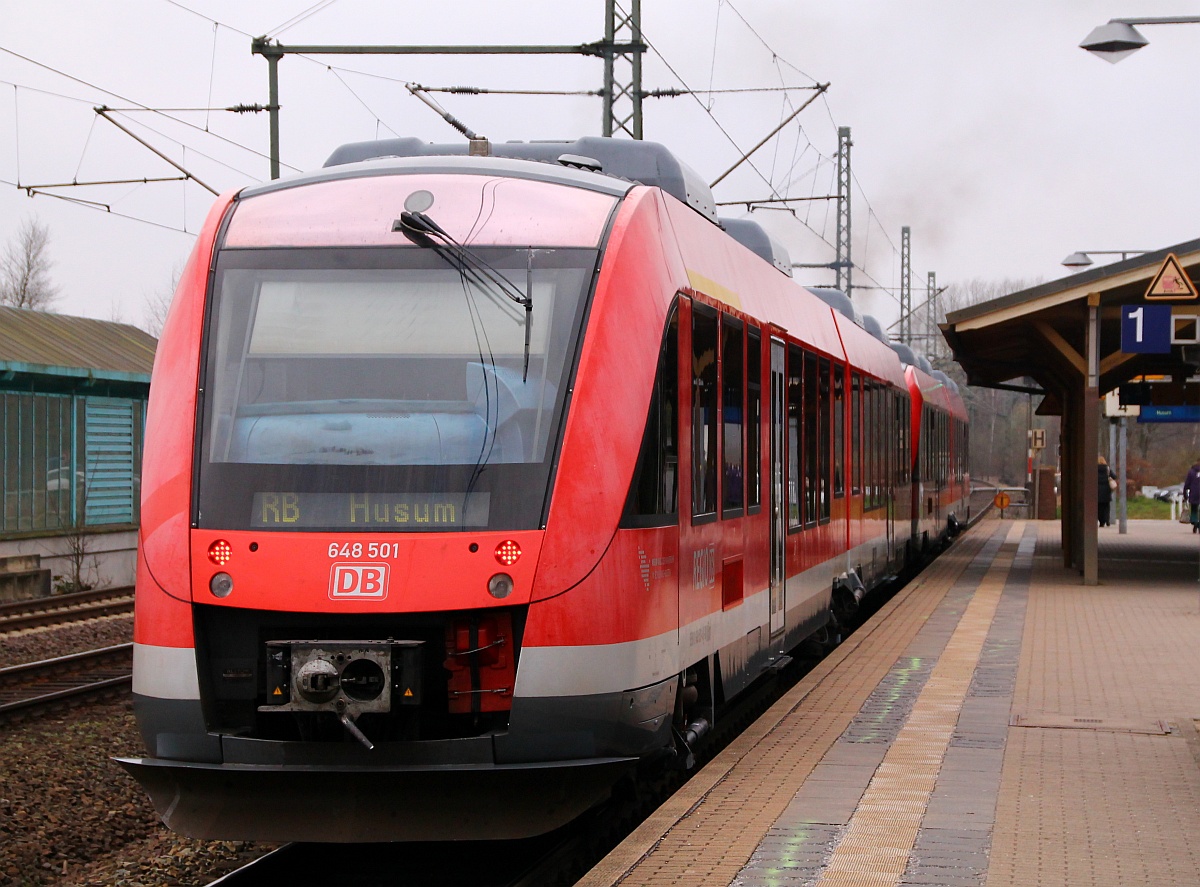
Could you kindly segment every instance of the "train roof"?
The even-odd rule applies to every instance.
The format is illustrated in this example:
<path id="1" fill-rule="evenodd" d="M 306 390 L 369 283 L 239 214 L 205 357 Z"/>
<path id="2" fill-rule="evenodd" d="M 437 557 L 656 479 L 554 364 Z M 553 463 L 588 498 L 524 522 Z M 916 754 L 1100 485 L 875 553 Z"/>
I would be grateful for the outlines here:
<path id="1" fill-rule="evenodd" d="M 405 173 L 494 175 L 574 186 L 623 198 L 636 183 L 569 166 L 546 164 L 535 165 L 514 159 L 489 156 L 435 156 L 404 158 L 389 156 L 358 162 L 348 162 L 316 171 L 288 177 L 243 189 L 239 194 L 240 199 L 321 182 Z"/>
<path id="2" fill-rule="evenodd" d="M 863 314 L 862 317 L 862 326 L 873 336 L 882 343 L 886 344 L 890 341 L 885 332 L 880 321 L 872 315 Z"/>
<path id="3" fill-rule="evenodd" d="M 769 263 L 773 264 L 775 268 L 789 277 L 793 276 L 790 257 L 785 248 L 757 222 L 751 219 L 719 218 L 719 224 L 732 238 Z"/>
<path id="4" fill-rule="evenodd" d="M 915 365 L 910 365 L 905 368 L 905 375 L 916 387 L 923 401 L 930 406 L 942 409 L 960 419 L 967 420 L 967 413 L 965 403 L 953 382 L 942 374 L 935 375 Z"/>
<path id="5" fill-rule="evenodd" d="M 816 287 L 807 287 L 808 291 L 858 326 L 866 328 L 863 322 L 863 317 L 848 295 L 840 290 L 832 288 Z"/>
<path id="6" fill-rule="evenodd" d="M 698 174 L 660 143 L 588 136 L 571 141 L 549 141 L 486 143 L 490 157 L 539 162 L 550 168 L 571 168 L 659 188 L 715 223 L 719 224 L 711 190 Z M 412 137 L 345 144 L 335 150 L 326 161 L 325 168 L 388 157 L 455 157 L 467 160 L 472 146 L 465 142 L 445 144 L 428 143 Z M 476 171 L 478 167 L 467 163 L 462 171 Z"/>

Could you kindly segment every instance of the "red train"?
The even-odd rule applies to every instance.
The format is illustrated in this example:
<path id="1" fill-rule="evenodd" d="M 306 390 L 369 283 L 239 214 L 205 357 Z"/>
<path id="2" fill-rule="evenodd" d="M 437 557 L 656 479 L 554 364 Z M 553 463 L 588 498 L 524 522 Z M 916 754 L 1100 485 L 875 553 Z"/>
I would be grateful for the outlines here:
<path id="1" fill-rule="evenodd" d="M 953 385 L 883 335 L 834 294 L 806 291 L 791 280 L 788 259 L 755 223 L 718 221 L 708 187 L 658 144 L 590 138 L 573 143 L 440 146 L 404 139 L 343 146 L 321 171 L 223 196 L 212 210 L 182 278 L 159 345 L 148 412 L 135 624 L 134 705 L 148 756 L 123 760 L 170 827 L 196 837 L 321 841 L 519 837 L 553 829 L 604 797 L 640 760 L 687 760 L 726 702 L 804 642 L 832 642 L 840 615 L 937 545 L 967 516 L 966 413 Z"/>

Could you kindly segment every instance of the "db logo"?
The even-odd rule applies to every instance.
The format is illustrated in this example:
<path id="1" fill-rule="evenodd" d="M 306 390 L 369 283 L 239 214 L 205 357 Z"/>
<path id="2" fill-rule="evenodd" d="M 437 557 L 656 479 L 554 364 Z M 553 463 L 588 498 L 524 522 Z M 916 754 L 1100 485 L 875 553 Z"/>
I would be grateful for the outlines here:
<path id="1" fill-rule="evenodd" d="M 388 565 L 383 563 L 364 564 L 360 563 L 334 563 L 331 569 L 329 595 L 330 599 L 353 599 L 357 598 L 384 599 L 387 595 Z"/>

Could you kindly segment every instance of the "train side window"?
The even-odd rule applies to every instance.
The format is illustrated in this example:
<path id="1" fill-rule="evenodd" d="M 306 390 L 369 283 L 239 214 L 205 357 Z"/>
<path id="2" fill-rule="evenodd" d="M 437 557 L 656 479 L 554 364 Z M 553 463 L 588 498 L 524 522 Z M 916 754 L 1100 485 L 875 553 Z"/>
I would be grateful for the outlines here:
<path id="1" fill-rule="evenodd" d="M 763 357 L 761 343 L 761 334 L 757 328 L 750 325 L 747 329 L 747 400 L 746 423 L 746 502 L 748 514 L 756 512 L 761 504 L 761 486 L 762 476 L 761 455 L 762 395 L 761 374 Z"/>
<path id="2" fill-rule="evenodd" d="M 692 413 L 691 418 L 692 440 L 692 517 L 715 516 L 717 509 L 718 481 L 718 377 L 717 358 L 718 336 L 718 317 L 716 312 L 704 306 L 694 303 L 692 325 Z"/>
<path id="3" fill-rule="evenodd" d="M 886 502 L 894 501 L 896 489 L 900 483 L 900 471 L 901 459 L 899 455 L 900 438 L 899 434 L 901 421 L 900 398 L 899 392 L 894 389 L 889 389 L 888 398 L 888 428 L 892 429 L 888 437 L 888 483 L 889 489 Z"/>
<path id="4" fill-rule="evenodd" d="M 966 438 L 965 427 L 961 420 L 955 422 L 956 428 L 955 450 L 956 460 L 956 480 L 961 483 L 965 480 L 966 448 Z"/>
<path id="5" fill-rule="evenodd" d="M 942 443 L 940 455 L 941 467 L 941 479 L 944 484 L 948 484 L 950 477 L 950 417 L 944 413 L 940 415 L 941 435 L 941 443 Z"/>
<path id="6" fill-rule="evenodd" d="M 803 525 L 802 514 L 803 486 L 806 479 L 801 470 L 804 439 L 802 433 L 805 423 L 803 367 L 804 363 L 804 354 L 797 346 L 788 346 L 788 375 L 787 398 L 788 428 L 787 467 L 788 509 L 788 529 L 798 529 Z"/>
<path id="7" fill-rule="evenodd" d="M 886 419 L 887 413 L 887 400 L 890 395 L 890 391 L 886 383 L 878 382 L 876 386 L 876 410 L 875 421 L 877 426 L 876 443 L 876 508 L 884 507 L 886 503 L 887 474 L 886 453 L 889 447 Z"/>
<path id="8" fill-rule="evenodd" d="M 892 426 L 893 430 L 892 439 L 895 444 L 893 457 L 895 461 L 892 473 L 892 482 L 894 486 L 898 487 L 904 483 L 903 435 L 904 420 L 903 399 L 902 394 L 898 391 L 892 391 Z"/>
<path id="9" fill-rule="evenodd" d="M 836 362 L 832 363 L 833 380 L 833 498 L 843 498 L 845 493 L 845 367 Z"/>
<path id="10" fill-rule="evenodd" d="M 815 525 L 818 517 L 818 500 L 820 471 L 819 458 L 821 429 L 820 416 L 818 361 L 816 354 L 805 351 L 804 356 L 804 487 L 803 493 L 805 525 Z"/>
<path id="11" fill-rule="evenodd" d="M 863 459 L 866 469 L 866 497 L 862 507 L 867 510 L 875 508 L 876 488 L 876 465 L 878 465 L 880 430 L 875 412 L 877 386 L 873 379 L 865 379 L 863 395 L 863 429 L 866 440 L 866 454 Z"/>
<path id="12" fill-rule="evenodd" d="M 741 321 L 726 315 L 721 316 L 721 351 L 722 421 L 721 425 L 723 464 L 722 517 L 739 517 L 744 507 L 745 466 L 743 442 L 744 414 L 744 330 Z"/>
<path id="13" fill-rule="evenodd" d="M 929 483 L 932 478 L 932 456 L 933 452 L 932 429 L 932 414 L 929 406 L 923 406 L 922 413 L 921 442 L 922 456 L 922 475 L 921 479 L 923 483 Z"/>
<path id="14" fill-rule="evenodd" d="M 829 359 L 822 357 L 819 361 L 819 447 L 818 451 L 819 469 L 819 519 L 823 522 L 829 520 L 831 501 L 831 471 L 832 405 L 831 364 Z"/>
<path id="15" fill-rule="evenodd" d="M 856 496 L 862 494 L 862 486 L 861 409 L 862 379 L 858 373 L 853 373 L 851 377 L 851 493 Z"/>
<path id="16" fill-rule="evenodd" d="M 643 440 L 621 524 L 624 528 L 667 525 L 677 523 L 678 501 L 678 456 L 677 435 L 679 410 L 678 359 L 678 312 L 676 306 L 670 313 L 660 353 Z"/>
<path id="17" fill-rule="evenodd" d="M 938 432 L 937 439 L 938 443 L 937 458 L 937 478 L 940 485 L 944 485 L 946 480 L 945 456 L 947 452 L 946 429 L 945 415 L 939 412 L 936 417 Z"/>

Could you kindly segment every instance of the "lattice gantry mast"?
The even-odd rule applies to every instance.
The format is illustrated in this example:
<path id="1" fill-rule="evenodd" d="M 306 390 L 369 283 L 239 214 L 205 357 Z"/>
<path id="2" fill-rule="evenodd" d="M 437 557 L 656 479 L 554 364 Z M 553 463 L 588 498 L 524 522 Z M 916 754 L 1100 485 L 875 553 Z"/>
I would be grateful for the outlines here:
<path id="1" fill-rule="evenodd" d="M 903 226 L 901 232 L 900 326 L 900 341 L 911 347 L 913 343 L 912 324 L 911 261 L 911 231 L 909 226 Z"/>
<path id="2" fill-rule="evenodd" d="M 838 133 L 836 265 L 836 287 L 851 297 L 852 283 L 851 276 L 852 268 L 851 245 L 851 178 L 850 151 L 852 144 L 849 127 L 839 127 Z"/>
<path id="3" fill-rule="evenodd" d="M 611 136 L 622 133 L 639 140 L 643 138 L 642 117 L 642 54 L 646 50 L 641 38 L 640 19 L 640 0 L 625 0 L 630 5 L 627 13 L 618 8 L 616 0 L 606 0 L 605 40 L 603 45 L 604 61 L 604 89 L 603 136 Z"/>
<path id="4" fill-rule="evenodd" d="M 927 337 L 925 349 L 926 354 L 932 358 L 937 355 L 940 336 L 937 328 L 938 314 L 938 293 L 936 285 L 936 273 L 931 271 L 928 274 L 926 312 L 926 329 Z"/>

